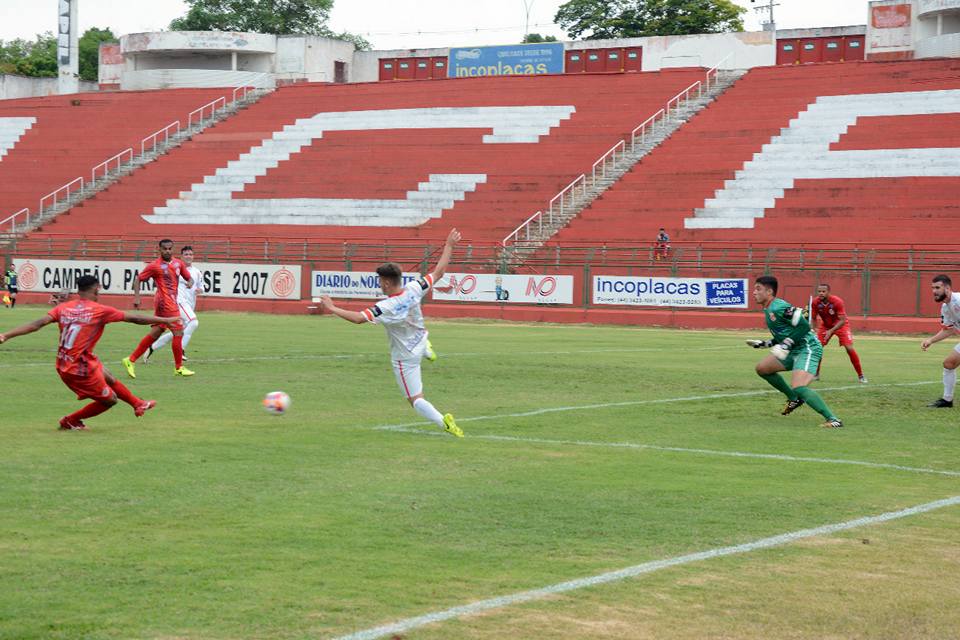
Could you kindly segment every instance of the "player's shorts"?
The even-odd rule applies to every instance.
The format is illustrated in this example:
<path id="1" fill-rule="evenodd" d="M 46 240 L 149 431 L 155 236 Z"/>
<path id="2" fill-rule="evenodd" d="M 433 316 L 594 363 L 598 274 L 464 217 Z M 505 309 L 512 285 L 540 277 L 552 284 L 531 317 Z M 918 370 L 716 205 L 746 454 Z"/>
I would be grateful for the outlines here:
<path id="1" fill-rule="evenodd" d="M 823 348 L 821 344 L 812 344 L 804 343 L 804 344 L 790 351 L 786 359 L 782 361 L 783 365 L 787 371 L 802 370 L 816 376 L 823 353 Z"/>
<path id="2" fill-rule="evenodd" d="M 960 353 L 960 343 L 959 343 L 954 347 L 954 351 L 957 351 L 955 352 Z"/>
<path id="3" fill-rule="evenodd" d="M 16 286 L 12 286 L 8 287 L 8 292 L 10 295 L 14 295 L 18 294 L 18 287 Z"/>
<path id="4" fill-rule="evenodd" d="M 113 393 L 113 391 L 106 382 L 103 370 L 101 367 L 81 377 L 70 373 L 57 371 L 66 386 L 77 395 L 77 399 L 87 399 L 98 400 L 110 397 Z"/>
<path id="5" fill-rule="evenodd" d="M 184 324 L 189 324 L 189 323 L 197 320 L 196 314 L 193 308 L 185 304 L 178 304 L 181 319 Z"/>
<path id="6" fill-rule="evenodd" d="M 834 334 L 838 339 L 840 345 L 845 347 L 853 345 L 853 337 L 849 325 L 845 325 L 838 330 Z M 818 329 L 818 339 L 824 347 L 830 341 L 825 341 L 827 329 Z"/>
<path id="7" fill-rule="evenodd" d="M 154 315 L 161 317 L 181 317 L 181 310 L 176 306 L 156 305 L 154 311 Z M 172 324 L 161 324 L 151 325 L 154 327 L 162 327 L 175 332 L 178 331 L 183 331 L 184 325 L 182 318 Z"/>
<path id="8" fill-rule="evenodd" d="M 421 375 L 421 363 L 420 359 L 413 359 L 409 360 L 393 360 L 392 363 L 396 379 L 399 386 L 405 397 L 409 399 L 421 394 L 423 389 Z"/>

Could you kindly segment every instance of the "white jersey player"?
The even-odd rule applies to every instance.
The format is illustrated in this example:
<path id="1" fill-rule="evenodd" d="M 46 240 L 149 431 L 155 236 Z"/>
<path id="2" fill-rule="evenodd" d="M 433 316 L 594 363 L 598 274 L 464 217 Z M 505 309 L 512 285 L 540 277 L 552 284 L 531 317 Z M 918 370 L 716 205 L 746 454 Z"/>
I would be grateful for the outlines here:
<path id="1" fill-rule="evenodd" d="M 422 298 L 446 272 L 454 247 L 461 237 L 457 230 L 453 229 L 448 236 L 441 256 L 433 272 L 404 285 L 400 266 L 394 263 L 382 264 L 377 270 L 382 290 L 388 297 L 362 312 L 352 311 L 337 307 L 329 296 L 323 296 L 321 300 L 324 308 L 335 315 L 357 324 L 374 323 L 382 325 L 386 330 L 390 346 L 393 370 L 399 387 L 415 410 L 421 415 L 446 431 L 458 437 L 464 436 L 451 414 L 442 414 L 428 401 L 424 398 L 420 367 L 422 358 L 432 356 L 421 308 Z"/>
<path id="2" fill-rule="evenodd" d="M 952 280 L 946 275 L 941 274 L 934 277 L 932 283 L 932 288 L 934 300 L 941 303 L 941 329 L 938 333 L 922 342 L 921 347 L 924 352 L 933 344 L 954 335 L 960 332 L 960 293 L 952 292 Z M 937 408 L 952 408 L 958 366 L 960 366 L 960 344 L 957 344 L 943 362 L 943 372 L 942 376 L 944 388 L 943 396 L 927 406 Z"/>
<path id="3" fill-rule="evenodd" d="M 183 342 L 184 354 L 193 335 L 199 324 L 195 311 L 197 303 L 197 295 L 205 291 L 202 271 L 193 265 L 194 255 L 193 248 L 189 245 L 182 248 L 180 258 L 186 266 L 193 281 L 193 286 L 188 287 L 185 281 L 181 276 L 178 289 L 177 300 L 181 318 L 184 325 Z M 144 355 L 143 362 L 147 363 L 154 352 L 160 349 L 172 341 L 173 334 L 166 331 L 148 350 Z M 188 359 L 184 355 L 184 360 Z"/>

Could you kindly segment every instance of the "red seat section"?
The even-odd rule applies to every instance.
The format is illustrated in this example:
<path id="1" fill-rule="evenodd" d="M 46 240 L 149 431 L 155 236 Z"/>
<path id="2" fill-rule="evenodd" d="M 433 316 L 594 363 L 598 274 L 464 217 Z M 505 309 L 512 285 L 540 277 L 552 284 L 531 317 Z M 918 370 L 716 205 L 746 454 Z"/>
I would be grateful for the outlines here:
<path id="1" fill-rule="evenodd" d="M 756 206 L 763 217 L 756 217 L 752 228 L 688 228 L 687 220 L 744 174 L 742 170 L 776 138 L 796 124 L 796 118 L 820 97 L 886 93 L 954 91 L 960 88 L 960 60 L 934 60 L 884 63 L 858 63 L 753 69 L 717 100 L 694 117 L 554 237 L 553 242 L 569 245 L 616 241 L 650 246 L 659 227 L 666 227 L 673 240 L 743 242 L 814 242 L 818 241 L 928 243 L 942 237 L 942 222 L 960 220 L 960 177 L 948 167 L 934 170 L 948 175 L 932 175 L 921 167 L 915 174 L 888 163 L 874 175 L 855 177 L 831 176 L 801 177 L 773 201 L 744 202 L 750 198 L 733 198 L 723 207 Z M 953 113 L 860 116 L 829 148 L 829 153 L 884 150 L 932 150 L 931 164 L 938 164 L 937 148 L 956 154 L 960 141 L 960 103 Z M 801 150 L 788 157 L 796 164 L 787 171 L 799 174 L 811 167 Z M 865 173 L 856 155 L 849 155 L 849 164 L 836 173 Z M 775 171 L 754 172 L 753 183 L 776 182 Z"/>
<path id="2" fill-rule="evenodd" d="M 284 87 L 89 199 L 34 234 L 120 234 L 138 237 L 169 235 L 176 238 L 261 236 L 318 239 L 432 239 L 445 237 L 450 226 L 459 226 L 470 242 L 498 242 L 581 173 L 589 171 L 593 161 L 676 94 L 703 77 L 704 71 L 690 69 L 625 75 L 463 79 L 444 82 L 379 83 L 352 85 L 299 85 Z M 376 215 L 379 207 L 397 207 L 396 202 L 431 198 L 443 180 L 460 180 L 455 176 L 466 176 L 459 196 L 437 206 L 436 214 L 424 221 L 389 226 Z M 233 178 L 230 167 L 253 162 L 269 148 L 279 152 L 274 162 L 233 191 L 199 209 L 198 200 Z M 311 216 L 321 209 L 353 220 L 346 224 L 289 224 L 291 216 Z M 304 127 L 306 122 L 322 122 L 323 134 L 293 147 L 284 132 Z M 497 109 L 522 107 L 530 111 L 498 124 Z M 538 131 L 546 113 L 561 112 L 567 106 L 573 111 Z M 423 122 L 413 123 L 381 112 L 403 110 Z M 237 212 L 260 223 L 227 224 Z M 486 125 L 473 111 L 483 111 L 492 121 Z M 363 124 L 336 125 L 343 118 Z M 211 225 L 212 211 L 224 214 Z"/>
<path id="3" fill-rule="evenodd" d="M 34 120 L 5 154 L 0 154 L 0 220 L 25 207 L 36 213 L 41 198 L 79 176 L 89 181 L 91 168 L 125 149 L 132 148 L 139 155 L 141 140 L 178 119 L 185 128 L 188 113 L 222 96 L 231 101 L 231 89 L 182 89 L 144 92 L 93 93 L 0 101 L 0 125 L 25 118 Z"/>

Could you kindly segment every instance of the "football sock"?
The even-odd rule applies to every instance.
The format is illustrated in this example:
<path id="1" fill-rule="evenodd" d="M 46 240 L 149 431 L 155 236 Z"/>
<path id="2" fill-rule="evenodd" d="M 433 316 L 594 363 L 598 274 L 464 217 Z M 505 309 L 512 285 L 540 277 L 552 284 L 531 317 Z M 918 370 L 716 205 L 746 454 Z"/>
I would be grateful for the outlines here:
<path id="1" fill-rule="evenodd" d="M 173 334 L 169 332 L 166 332 L 158 338 L 156 342 L 154 342 L 152 346 L 155 351 L 159 350 L 171 342 Z"/>
<path id="2" fill-rule="evenodd" d="M 413 402 L 414 409 L 422 416 L 441 427 L 445 427 L 442 414 L 428 401 L 423 398 L 419 398 Z"/>
<path id="3" fill-rule="evenodd" d="M 182 365 L 183 353 L 183 336 L 175 336 L 172 339 L 172 349 L 174 356 L 175 369 L 180 369 Z"/>
<path id="4" fill-rule="evenodd" d="M 11 298 L 11 308 L 15 308 L 17 300 L 16 298 Z"/>
<path id="5" fill-rule="evenodd" d="M 790 400 L 797 400 L 798 395 L 783 378 L 783 377 L 776 373 L 772 374 L 760 376 L 769 383 L 769 384 L 782 393 Z"/>
<path id="6" fill-rule="evenodd" d="M 192 335 L 196 329 L 198 325 L 198 320 L 195 319 L 188 322 L 184 330 L 182 346 L 185 351 L 191 339 Z"/>
<path id="7" fill-rule="evenodd" d="M 828 420 L 836 417 L 830 410 L 819 394 L 808 387 L 798 387 L 794 390 L 797 396 L 805 401 L 805 403 Z"/>
<path id="8" fill-rule="evenodd" d="M 94 417 L 103 413 L 110 409 L 110 405 L 102 404 L 98 402 L 92 402 L 81 409 L 66 417 L 68 420 L 74 422 L 76 421 Z"/>
<path id="9" fill-rule="evenodd" d="M 119 399 L 133 407 L 136 407 L 144 401 L 138 398 L 122 383 L 118 379 L 114 383 L 109 385 L 117 395 Z"/>
<path id="10" fill-rule="evenodd" d="M 954 392 L 957 376 L 956 369 L 948 369 L 944 368 L 942 377 L 944 386 L 943 399 L 948 401 L 952 401 L 954 397 Z"/>
<path id="11" fill-rule="evenodd" d="M 129 358 L 133 363 L 140 358 L 155 341 L 155 339 L 151 334 L 147 334 L 141 341 L 129 357 Z"/>
<path id="12" fill-rule="evenodd" d="M 849 358 L 855 369 L 858 376 L 862 378 L 863 374 L 860 359 L 856 351 L 852 349 L 848 351 Z"/>

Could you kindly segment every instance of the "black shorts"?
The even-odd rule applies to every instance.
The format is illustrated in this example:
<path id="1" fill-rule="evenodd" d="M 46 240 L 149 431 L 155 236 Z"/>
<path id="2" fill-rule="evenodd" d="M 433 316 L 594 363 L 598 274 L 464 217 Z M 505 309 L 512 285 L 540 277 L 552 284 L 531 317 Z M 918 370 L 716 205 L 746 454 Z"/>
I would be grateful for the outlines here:
<path id="1" fill-rule="evenodd" d="M 8 293 L 11 295 L 16 295 L 18 292 L 18 287 L 12 286 L 13 287 L 8 287 Z"/>

